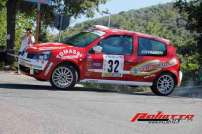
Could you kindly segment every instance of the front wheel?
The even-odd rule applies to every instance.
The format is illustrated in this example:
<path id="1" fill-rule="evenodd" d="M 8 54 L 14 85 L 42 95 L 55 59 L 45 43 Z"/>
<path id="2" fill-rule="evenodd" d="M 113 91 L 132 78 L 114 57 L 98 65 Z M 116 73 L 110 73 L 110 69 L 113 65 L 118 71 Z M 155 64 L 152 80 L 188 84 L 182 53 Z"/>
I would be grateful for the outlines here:
<path id="1" fill-rule="evenodd" d="M 154 93 L 158 95 L 165 96 L 166 96 L 172 93 L 173 92 L 176 85 L 176 83 L 174 77 L 169 73 L 164 73 L 162 74 L 158 77 L 157 78 L 154 82 L 151 88 L 151 89 L 153 92 Z"/>
<path id="2" fill-rule="evenodd" d="M 56 88 L 63 89 L 68 89 L 74 87 L 74 86 L 76 83 L 76 70 L 71 66 L 65 65 L 61 65 L 57 67 L 56 67 L 52 74 L 51 79 L 50 81 L 52 86 Z"/>

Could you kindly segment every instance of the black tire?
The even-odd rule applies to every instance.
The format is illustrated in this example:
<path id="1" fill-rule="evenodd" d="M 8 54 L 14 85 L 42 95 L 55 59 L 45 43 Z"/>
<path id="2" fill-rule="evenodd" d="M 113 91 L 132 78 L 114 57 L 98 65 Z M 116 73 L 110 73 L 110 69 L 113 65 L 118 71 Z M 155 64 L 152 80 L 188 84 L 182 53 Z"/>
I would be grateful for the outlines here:
<path id="1" fill-rule="evenodd" d="M 157 77 L 153 83 L 152 87 L 151 88 L 152 92 L 157 95 L 163 96 L 167 96 L 171 94 L 174 90 L 176 86 L 176 81 L 174 77 L 171 73 L 163 73 L 161 74 Z"/>
<path id="2" fill-rule="evenodd" d="M 75 68 L 69 65 L 60 65 L 56 67 L 52 73 L 50 81 L 51 84 L 54 88 L 66 90 L 64 89 L 70 89 L 75 86 L 76 82 L 77 82 L 77 78 L 76 74 L 77 72 Z M 63 73 L 58 73 L 61 71 L 63 71 Z M 64 72 L 65 71 L 67 72 Z"/>

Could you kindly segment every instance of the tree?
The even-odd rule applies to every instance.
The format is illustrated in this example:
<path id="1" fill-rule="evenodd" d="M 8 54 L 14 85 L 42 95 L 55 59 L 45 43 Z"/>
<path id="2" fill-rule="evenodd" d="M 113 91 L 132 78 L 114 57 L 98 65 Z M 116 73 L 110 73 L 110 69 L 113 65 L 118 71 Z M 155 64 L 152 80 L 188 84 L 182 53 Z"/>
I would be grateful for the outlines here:
<path id="1" fill-rule="evenodd" d="M 93 0 L 95 1 L 89 0 L 53 0 L 54 6 L 50 7 L 43 5 L 43 9 L 42 7 L 43 13 L 43 20 L 46 24 L 50 24 L 50 23 L 53 19 L 53 13 L 58 11 L 61 10 L 61 6 L 65 7 L 63 13 L 70 16 L 77 17 L 81 14 L 85 14 L 88 16 L 92 16 L 95 10 L 99 11 L 98 6 L 101 4 L 106 2 L 108 0 Z M 14 49 L 15 45 L 14 40 L 15 42 L 15 33 L 16 19 L 16 15 L 17 11 L 23 12 L 24 13 L 28 15 L 33 14 L 36 9 L 36 4 L 31 3 L 23 1 L 24 0 L 7 0 L 6 4 L 7 12 L 7 53 L 14 53 Z M 11 56 L 7 55 L 7 64 L 12 64 L 14 60 Z M 2 6 L 6 0 L 3 0 L 3 2 L 0 2 L 1 3 L 0 6 Z"/>
<path id="2" fill-rule="evenodd" d="M 178 0 L 175 4 L 176 7 L 180 9 L 181 14 L 186 14 L 187 16 L 187 22 L 188 22 L 186 26 L 187 29 L 193 32 L 199 33 L 198 34 L 197 38 L 196 38 L 198 42 L 197 45 L 198 43 L 196 50 L 200 55 L 200 63 L 202 66 L 202 53 L 201 55 L 202 47 L 202 1 L 200 0 L 194 0 L 190 1 L 184 0 Z"/>
<path id="3" fill-rule="evenodd" d="M 6 40 L 6 20 L 5 22 L 6 16 L 6 9 L 4 8 L 0 10 L 0 25 L 1 23 L 0 32 L 0 50 L 4 49 L 5 48 Z"/>
<path id="4" fill-rule="evenodd" d="M 16 17 L 15 19 L 16 15 L 16 8 L 17 0 L 8 0 L 6 4 L 7 10 L 7 54 L 10 53 L 14 53 L 14 49 L 15 33 L 15 29 Z M 15 60 L 14 59 L 12 56 L 8 55 L 6 57 L 6 64 L 13 64 L 11 63 Z"/>
<path id="5" fill-rule="evenodd" d="M 8 0 L 1 0 L 0 3 L 0 8 L 1 10 L 4 6 L 5 8 L 6 1 Z"/>

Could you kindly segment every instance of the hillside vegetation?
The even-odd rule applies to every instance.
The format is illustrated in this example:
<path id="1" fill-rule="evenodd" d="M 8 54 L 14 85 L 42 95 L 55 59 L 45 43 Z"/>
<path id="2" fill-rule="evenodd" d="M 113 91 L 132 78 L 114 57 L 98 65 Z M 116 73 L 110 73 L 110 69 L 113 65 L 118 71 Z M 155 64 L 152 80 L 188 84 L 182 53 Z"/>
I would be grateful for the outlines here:
<path id="1" fill-rule="evenodd" d="M 177 48 L 178 53 L 182 60 L 183 64 L 182 63 L 182 68 L 185 73 L 192 74 L 199 69 L 200 65 L 199 64 L 199 53 L 197 53 L 196 48 L 197 44 L 195 40 L 197 33 L 192 33 L 185 29 L 186 23 L 186 14 L 180 14 L 178 10 L 174 7 L 172 3 L 166 3 L 168 4 L 159 5 L 146 8 L 144 8 L 137 10 L 132 10 L 125 12 L 121 12 L 117 14 L 111 16 L 111 27 L 130 30 L 133 31 L 141 32 L 154 35 L 156 36 L 163 37 L 172 41 L 172 42 Z M 108 17 L 104 17 L 92 20 L 91 20 L 75 25 L 75 27 L 71 28 L 63 33 L 63 37 L 69 36 L 89 27 L 93 25 L 99 24 L 100 25 L 105 25 L 107 26 L 108 21 Z"/>

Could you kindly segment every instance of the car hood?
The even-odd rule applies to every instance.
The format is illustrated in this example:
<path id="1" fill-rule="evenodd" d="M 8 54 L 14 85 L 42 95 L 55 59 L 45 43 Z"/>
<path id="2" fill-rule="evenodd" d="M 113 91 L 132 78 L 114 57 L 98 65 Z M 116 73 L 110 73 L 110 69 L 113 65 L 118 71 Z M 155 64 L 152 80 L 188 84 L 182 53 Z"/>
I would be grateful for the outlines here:
<path id="1" fill-rule="evenodd" d="M 32 53 L 39 53 L 43 51 L 58 51 L 66 49 L 71 49 L 79 51 L 82 51 L 83 49 L 83 48 L 71 46 L 71 45 L 60 43 L 43 43 L 39 44 L 35 44 L 34 46 L 27 48 L 27 52 Z"/>

